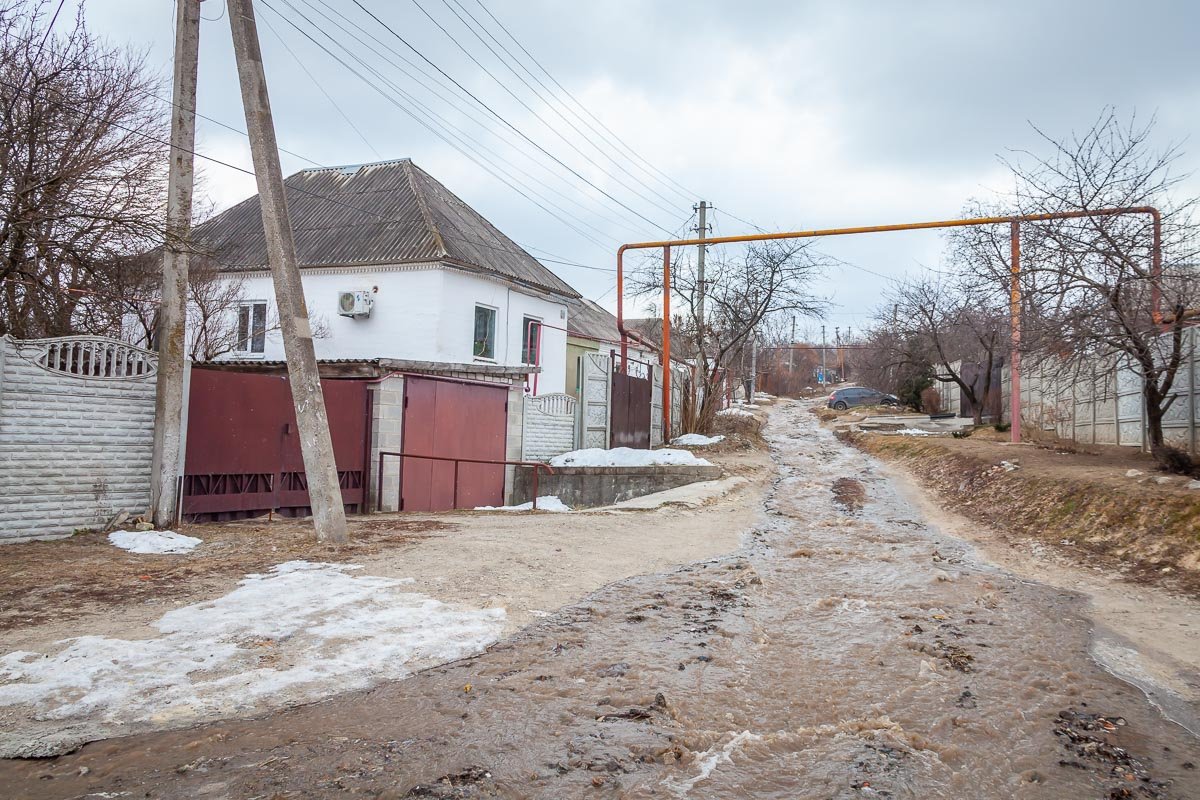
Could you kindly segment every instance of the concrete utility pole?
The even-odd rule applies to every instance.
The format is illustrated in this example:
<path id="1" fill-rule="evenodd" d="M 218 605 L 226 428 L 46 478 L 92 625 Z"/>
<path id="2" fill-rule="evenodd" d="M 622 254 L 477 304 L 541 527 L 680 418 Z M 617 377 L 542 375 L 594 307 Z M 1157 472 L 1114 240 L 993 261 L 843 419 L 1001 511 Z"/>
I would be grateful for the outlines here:
<path id="1" fill-rule="evenodd" d="M 749 402 L 753 403 L 755 394 L 757 393 L 757 368 L 758 340 L 757 329 L 751 333 L 751 378 Z"/>
<path id="2" fill-rule="evenodd" d="M 822 339 L 821 352 L 821 382 L 822 386 L 826 385 L 828 382 L 826 367 L 826 330 L 824 325 L 822 325 L 821 330 Z"/>
<path id="3" fill-rule="evenodd" d="M 697 346 L 700 351 L 704 353 L 705 329 L 705 298 L 706 294 L 705 271 L 706 248 L 703 244 L 698 246 L 697 263 L 697 272 L 698 294 L 696 307 L 697 323 Z M 707 231 L 706 214 L 708 207 L 706 201 L 701 200 L 696 209 L 698 214 L 697 239 L 704 240 Z"/>
<path id="4" fill-rule="evenodd" d="M 290 385 L 297 418 L 297 425 L 317 539 L 340 544 L 347 541 L 346 521 L 312 336 L 290 222 L 255 19 L 251 0 L 227 0 L 236 61 L 258 190 L 269 261 L 271 266 Z"/>
<path id="5" fill-rule="evenodd" d="M 794 369 L 795 336 L 795 318 L 793 315 L 791 321 L 791 333 L 789 351 L 789 380 L 791 380 Z"/>
<path id="6" fill-rule="evenodd" d="M 200 17 L 200 3 L 196 0 L 177 0 L 171 132 L 162 288 L 157 330 L 158 365 L 157 369 L 150 508 L 152 520 L 157 527 L 169 527 L 174 523 L 181 500 L 178 484 L 181 456 L 183 397 L 186 362 L 186 295 L 189 267 L 188 242 L 192 211 L 194 176 L 195 115 Z"/>

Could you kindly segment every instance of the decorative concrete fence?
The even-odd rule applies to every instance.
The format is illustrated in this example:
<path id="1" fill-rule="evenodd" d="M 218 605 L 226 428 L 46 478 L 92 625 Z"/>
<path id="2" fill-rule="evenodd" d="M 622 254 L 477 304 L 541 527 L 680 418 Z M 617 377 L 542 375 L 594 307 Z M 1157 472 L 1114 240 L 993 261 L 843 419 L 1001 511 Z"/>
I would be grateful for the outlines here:
<path id="1" fill-rule="evenodd" d="M 525 396 L 522 428 L 523 460 L 532 461 L 546 461 L 555 456 L 576 449 L 577 414 L 577 400 L 568 394 L 550 394 L 537 396 Z"/>
<path id="2" fill-rule="evenodd" d="M 36 340 L 0 339 L 0 540 L 66 536 L 79 529 L 102 527 L 120 511 L 143 514 L 149 502 L 157 361 L 154 353 L 113 339 L 83 336 Z"/>

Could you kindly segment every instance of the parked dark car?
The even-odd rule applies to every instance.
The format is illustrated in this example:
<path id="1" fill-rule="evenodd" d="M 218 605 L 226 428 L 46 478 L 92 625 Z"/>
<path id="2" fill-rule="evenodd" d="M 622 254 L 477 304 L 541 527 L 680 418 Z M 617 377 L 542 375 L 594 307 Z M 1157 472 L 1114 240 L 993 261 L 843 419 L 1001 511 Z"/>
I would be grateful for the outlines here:
<path id="1" fill-rule="evenodd" d="M 829 396 L 827 406 L 834 409 L 843 410 L 857 406 L 884 405 L 900 405 L 899 400 L 896 396 L 865 387 L 849 387 L 836 390 Z"/>

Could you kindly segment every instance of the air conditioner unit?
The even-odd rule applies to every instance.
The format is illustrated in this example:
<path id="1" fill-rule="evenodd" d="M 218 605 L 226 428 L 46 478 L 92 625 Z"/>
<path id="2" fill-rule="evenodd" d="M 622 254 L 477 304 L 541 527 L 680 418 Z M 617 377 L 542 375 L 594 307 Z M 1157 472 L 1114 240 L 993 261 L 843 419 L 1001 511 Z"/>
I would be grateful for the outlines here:
<path id="1" fill-rule="evenodd" d="M 358 318 L 363 317 L 369 317 L 373 304 L 373 297 L 371 291 L 361 290 L 339 292 L 338 307 L 338 313 L 342 316 Z"/>

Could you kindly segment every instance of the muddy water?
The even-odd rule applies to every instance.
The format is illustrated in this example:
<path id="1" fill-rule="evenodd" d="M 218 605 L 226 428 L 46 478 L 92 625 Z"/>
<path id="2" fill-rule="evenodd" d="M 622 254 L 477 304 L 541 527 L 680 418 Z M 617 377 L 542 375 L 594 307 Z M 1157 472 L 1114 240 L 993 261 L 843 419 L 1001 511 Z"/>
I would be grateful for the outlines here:
<path id="1" fill-rule="evenodd" d="M 836 442 L 798 404 L 775 412 L 770 433 L 779 473 L 760 522 L 741 551 L 728 558 L 614 584 L 477 657 L 362 693 L 254 720 L 98 743 L 53 761 L 0 763 L 0 792 L 13 797 L 76 797 L 92 792 L 141 797 L 366 797 L 1043 798 L 1200 798 L 1200 746 L 1187 732 L 1160 717 L 1137 690 L 1105 674 L 1087 657 L 1089 631 L 1076 598 L 978 565 L 965 545 L 927 528 L 867 457 Z"/>

